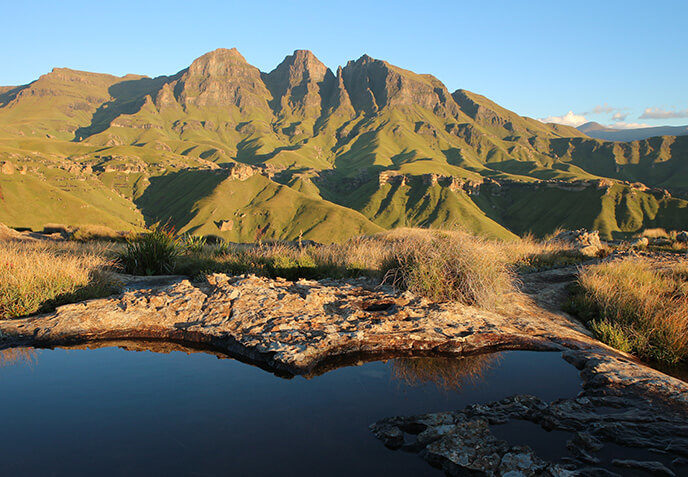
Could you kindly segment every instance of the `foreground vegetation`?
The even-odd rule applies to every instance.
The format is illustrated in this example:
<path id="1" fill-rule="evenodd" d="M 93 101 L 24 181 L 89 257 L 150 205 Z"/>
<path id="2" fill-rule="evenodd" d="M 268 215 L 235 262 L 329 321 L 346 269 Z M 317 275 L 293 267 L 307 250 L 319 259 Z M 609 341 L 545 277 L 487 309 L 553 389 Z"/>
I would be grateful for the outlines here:
<path id="1" fill-rule="evenodd" d="M 249 273 L 292 280 L 334 278 L 364 277 L 438 301 L 455 301 L 492 310 L 505 306 L 517 291 L 518 273 L 580 263 L 586 259 L 572 246 L 556 241 L 539 241 L 529 237 L 513 240 L 488 239 L 465 232 L 402 228 L 369 236 L 361 236 L 342 243 L 323 245 L 305 242 L 262 243 L 254 244 L 208 243 L 204 237 L 175 234 L 169 227 L 156 226 L 144 233 L 121 238 L 97 229 L 70 235 L 71 241 L 19 240 L 5 228 L 5 238 L 0 241 L 0 318 L 15 318 L 49 310 L 60 304 L 106 295 L 118 289 L 112 271 L 144 275 L 176 273 L 198 278 L 211 273 L 243 274 Z M 649 360 L 673 364 L 688 358 L 688 263 L 657 266 L 649 258 L 627 258 L 583 267 L 570 302 L 571 309 L 585 319 L 598 338 L 616 348 Z M 675 241 L 667 246 L 678 253 L 686 248 Z M 108 236 L 111 242 L 94 241 L 87 238 Z M 647 235 L 664 235 L 663 231 L 650 231 Z"/>
<path id="2" fill-rule="evenodd" d="M 111 294 L 116 288 L 116 282 L 109 271 L 111 264 L 107 256 L 106 249 L 101 243 L 81 244 L 70 242 L 22 242 L 0 241 L 0 318 L 15 318 L 49 310 L 58 305 Z"/>
<path id="3" fill-rule="evenodd" d="M 648 259 L 628 258 L 622 260 L 589 266 L 581 270 L 578 283 L 571 300 L 572 309 L 588 321 L 597 338 L 613 347 L 636 355 L 642 358 L 669 364 L 675 364 L 688 358 L 688 263 L 673 264 L 659 267 Z"/>
<path id="4" fill-rule="evenodd" d="M 15 318 L 49 310 L 60 304 L 106 295 L 117 289 L 112 271 L 144 275 L 177 273 L 197 277 L 210 273 L 244 274 L 251 273 L 271 277 L 282 277 L 290 280 L 357 277 L 364 276 L 440 301 L 455 300 L 489 309 L 498 307 L 514 287 L 516 270 L 556 266 L 580 261 L 582 257 L 562 244 L 542 243 L 529 238 L 507 241 L 480 238 L 467 233 L 413 229 L 400 229 L 371 236 L 362 236 L 339 244 L 321 245 L 309 243 L 207 244 L 204 238 L 185 235 L 177 236 L 167 227 L 157 226 L 148 232 L 128 237 L 126 242 L 83 241 L 81 237 L 72 237 L 72 241 L 22 240 L 10 235 L 0 242 L 0 318 Z"/>
<path id="5" fill-rule="evenodd" d="M 292 243 L 287 244 L 229 245 L 201 246 L 190 252 L 188 242 L 176 260 L 176 272 L 194 276 L 215 272 L 232 274 L 251 273 L 294 280 L 301 278 L 341 278 L 367 276 L 437 301 L 453 300 L 490 309 L 497 307 L 509 293 L 515 290 L 515 272 L 520 269 L 545 268 L 579 262 L 584 258 L 564 244 L 538 242 L 530 238 L 508 241 L 482 238 L 468 233 L 418 229 L 397 229 L 384 233 L 352 239 L 340 244 L 320 245 Z"/>

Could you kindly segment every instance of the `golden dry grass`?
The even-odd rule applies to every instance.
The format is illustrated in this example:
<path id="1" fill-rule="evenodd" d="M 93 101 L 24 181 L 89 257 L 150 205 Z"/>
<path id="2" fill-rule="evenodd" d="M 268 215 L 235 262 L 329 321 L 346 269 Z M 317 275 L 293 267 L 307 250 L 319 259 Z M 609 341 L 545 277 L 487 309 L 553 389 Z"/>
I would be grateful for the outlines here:
<path id="1" fill-rule="evenodd" d="M 642 358 L 673 364 L 685 359 L 688 355 L 688 266 L 685 262 L 668 265 L 659 265 L 646 258 L 628 258 L 622 260 L 586 267 L 581 270 L 578 288 L 572 299 L 573 309 L 586 318 L 599 339 L 618 349 L 635 354 Z"/>
<path id="2" fill-rule="evenodd" d="M 467 234 L 435 232 L 422 234 L 411 233 L 391 243 L 391 257 L 383 265 L 386 280 L 400 288 L 404 288 L 435 301 L 456 301 L 489 309 L 495 309 L 507 295 L 515 290 L 514 275 L 507 258 L 503 252 L 504 242 L 485 239 Z"/>
<path id="3" fill-rule="evenodd" d="M 0 319 L 14 318 L 48 310 L 56 305 L 88 298 L 107 295 L 113 291 L 114 282 L 107 270 L 109 263 L 104 246 L 96 243 L 84 244 L 65 242 L 25 241 L 1 241 L 0 246 Z"/>
<path id="4" fill-rule="evenodd" d="M 583 257 L 576 251 L 561 243 L 543 243 L 529 237 L 516 241 L 503 241 L 479 237 L 465 232 L 399 228 L 371 236 L 358 237 L 339 244 L 299 246 L 295 244 L 265 243 L 257 245 L 206 245 L 193 251 L 187 250 L 178 258 L 177 272 L 192 275 L 200 275 L 211 272 L 238 273 L 253 273 L 290 279 L 307 278 L 330 278 L 364 276 L 374 277 L 437 301 L 455 300 L 485 308 L 496 308 L 514 288 L 515 270 L 546 268 L 580 262 Z"/>

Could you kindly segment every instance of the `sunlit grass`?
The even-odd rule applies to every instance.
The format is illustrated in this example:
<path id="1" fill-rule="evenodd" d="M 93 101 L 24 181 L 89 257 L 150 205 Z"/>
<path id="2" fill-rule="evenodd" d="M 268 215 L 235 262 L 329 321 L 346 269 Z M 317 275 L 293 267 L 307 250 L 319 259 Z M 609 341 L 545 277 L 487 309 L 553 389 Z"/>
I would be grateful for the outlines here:
<path id="1" fill-rule="evenodd" d="M 572 309 L 588 320 L 591 328 L 599 339 L 620 350 L 635 354 L 642 358 L 673 364 L 686 359 L 688 355 L 688 263 L 659 267 L 648 259 L 630 258 L 617 261 L 585 267 L 580 274 L 578 286 L 572 298 Z"/>
<path id="2" fill-rule="evenodd" d="M 58 305 L 90 298 L 108 295 L 116 290 L 116 284 L 108 270 L 110 262 L 106 255 L 106 248 L 101 244 L 95 243 L 83 244 L 68 242 L 26 242 L 0 241 L 0 319 L 14 318 L 49 310 Z"/>

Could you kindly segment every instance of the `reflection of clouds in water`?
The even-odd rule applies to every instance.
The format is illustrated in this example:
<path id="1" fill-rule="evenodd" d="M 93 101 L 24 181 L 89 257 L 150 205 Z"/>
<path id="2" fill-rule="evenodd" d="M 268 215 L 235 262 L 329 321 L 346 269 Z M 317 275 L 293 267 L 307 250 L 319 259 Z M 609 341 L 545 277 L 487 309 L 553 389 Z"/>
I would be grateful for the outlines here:
<path id="1" fill-rule="evenodd" d="M 448 390 L 457 390 L 467 383 L 473 384 L 480 380 L 487 371 L 497 365 L 500 359 L 500 353 L 492 353 L 465 357 L 413 358 L 403 358 L 395 359 L 391 362 L 392 368 L 392 377 L 409 386 L 417 386 L 431 383 L 441 389 Z"/>
<path id="2" fill-rule="evenodd" d="M 34 348 L 22 347 L 18 347 L 16 348 L 11 348 L 0 350 L 0 367 L 22 365 L 26 365 L 30 367 L 37 363 L 39 353 Z"/>

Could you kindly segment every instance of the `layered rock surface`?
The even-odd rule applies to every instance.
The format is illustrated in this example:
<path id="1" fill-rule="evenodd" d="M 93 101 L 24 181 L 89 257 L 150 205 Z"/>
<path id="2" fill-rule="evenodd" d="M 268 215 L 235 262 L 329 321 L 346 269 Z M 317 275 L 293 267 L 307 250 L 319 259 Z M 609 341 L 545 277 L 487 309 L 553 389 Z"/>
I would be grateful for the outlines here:
<path id="1" fill-rule="evenodd" d="M 200 284 L 184 280 L 167 286 L 151 288 L 145 283 L 118 296 L 62 306 L 53 313 L 24 319 L 0 321 L 0 331 L 5 342 L 44 345 L 77 343 L 103 339 L 156 338 L 206 344 L 284 371 L 300 374 L 312 372 L 317 366 L 337 357 L 360 353 L 436 353 L 463 354 L 502 349 L 556 350 L 591 347 L 595 344 L 581 325 L 562 316 L 547 312 L 532 314 L 533 303 L 515 301 L 508 314 L 494 313 L 454 303 L 433 303 L 410 294 L 396 294 L 390 289 L 373 289 L 366 280 L 335 281 L 331 280 L 294 282 L 251 276 L 231 277 L 216 273 Z"/>

